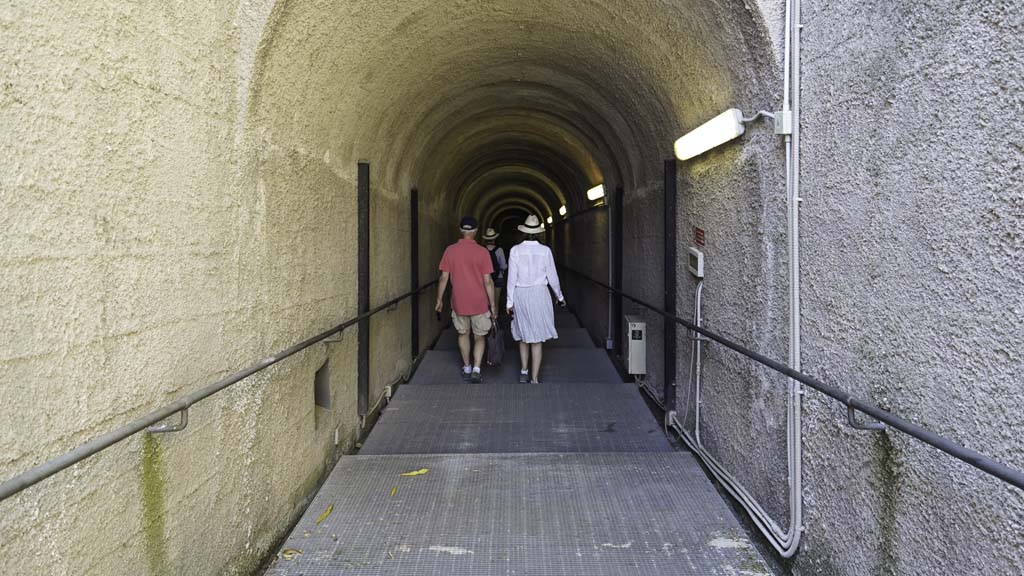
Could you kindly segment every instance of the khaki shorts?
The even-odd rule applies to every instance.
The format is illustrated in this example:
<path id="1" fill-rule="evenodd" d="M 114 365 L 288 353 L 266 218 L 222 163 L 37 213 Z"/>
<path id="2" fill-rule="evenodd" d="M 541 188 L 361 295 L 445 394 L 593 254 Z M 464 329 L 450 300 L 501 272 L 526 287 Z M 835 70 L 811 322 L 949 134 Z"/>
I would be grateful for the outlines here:
<path id="1" fill-rule="evenodd" d="M 467 334 L 471 328 L 474 335 L 481 336 L 485 336 L 490 332 L 492 324 L 489 313 L 480 314 L 471 316 L 465 316 L 457 315 L 453 310 L 452 315 L 453 326 L 460 335 Z"/>

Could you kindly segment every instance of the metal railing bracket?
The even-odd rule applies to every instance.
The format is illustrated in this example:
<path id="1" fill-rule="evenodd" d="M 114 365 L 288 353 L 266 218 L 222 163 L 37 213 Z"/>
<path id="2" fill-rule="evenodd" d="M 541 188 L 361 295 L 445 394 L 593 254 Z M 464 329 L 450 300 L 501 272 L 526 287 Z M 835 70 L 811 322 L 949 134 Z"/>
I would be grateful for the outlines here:
<path id="1" fill-rule="evenodd" d="M 179 422 L 172 424 L 166 423 L 162 423 L 150 426 L 146 428 L 146 432 L 153 434 L 170 433 L 182 431 L 186 429 L 189 423 L 188 408 L 187 406 L 179 412 Z"/>
<path id="2" fill-rule="evenodd" d="M 851 405 L 847 404 L 847 424 L 851 427 L 858 430 L 877 431 L 881 431 L 886 429 L 886 426 L 880 422 L 875 422 L 861 423 L 857 421 L 855 408 Z"/>

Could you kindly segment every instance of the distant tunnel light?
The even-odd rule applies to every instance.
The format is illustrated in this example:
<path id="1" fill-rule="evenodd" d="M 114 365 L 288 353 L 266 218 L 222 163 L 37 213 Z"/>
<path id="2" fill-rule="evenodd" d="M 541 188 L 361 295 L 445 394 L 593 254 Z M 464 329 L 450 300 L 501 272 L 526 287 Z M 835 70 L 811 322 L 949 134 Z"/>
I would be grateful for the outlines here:
<path id="1" fill-rule="evenodd" d="M 604 197 L 605 195 L 603 184 L 598 184 L 587 191 L 587 198 L 592 201 L 595 201 Z"/>
<path id="2" fill-rule="evenodd" d="M 565 205 L 562 205 L 559 209 L 559 213 L 561 216 L 565 216 L 567 213 L 567 209 Z"/>
<path id="3" fill-rule="evenodd" d="M 674 145 L 676 157 L 680 160 L 687 160 L 703 153 L 742 135 L 745 130 L 742 120 L 743 116 L 739 109 L 729 109 L 678 139 Z"/>
<path id="4" fill-rule="evenodd" d="M 552 216 L 548 216 L 546 221 L 547 221 L 548 224 L 552 224 L 553 222 L 553 218 Z"/>

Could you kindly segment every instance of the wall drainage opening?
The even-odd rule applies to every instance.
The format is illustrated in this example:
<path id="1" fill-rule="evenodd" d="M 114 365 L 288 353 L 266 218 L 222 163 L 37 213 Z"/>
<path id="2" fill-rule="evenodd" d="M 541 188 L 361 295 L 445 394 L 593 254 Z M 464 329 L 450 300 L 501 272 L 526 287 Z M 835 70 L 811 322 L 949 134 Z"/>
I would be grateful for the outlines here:
<path id="1" fill-rule="evenodd" d="M 328 358 L 316 372 L 314 378 L 314 400 L 315 428 L 319 430 L 321 423 L 320 421 L 322 417 L 319 408 L 329 410 L 332 406 L 330 386 L 329 360 Z"/>

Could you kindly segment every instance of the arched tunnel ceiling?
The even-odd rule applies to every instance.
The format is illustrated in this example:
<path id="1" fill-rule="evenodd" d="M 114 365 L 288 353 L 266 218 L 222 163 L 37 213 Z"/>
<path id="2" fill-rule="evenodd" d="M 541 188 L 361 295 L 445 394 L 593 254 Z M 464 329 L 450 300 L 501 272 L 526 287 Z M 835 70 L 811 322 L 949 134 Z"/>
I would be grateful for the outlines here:
<path id="1" fill-rule="evenodd" d="M 536 182 L 526 179 L 505 178 L 500 172 L 494 175 L 494 184 L 481 188 L 478 195 L 474 197 L 467 195 L 473 202 L 462 207 L 455 213 L 477 214 L 485 221 L 489 211 L 499 202 L 507 197 L 511 197 L 522 202 L 527 202 L 535 208 L 535 213 L 540 217 L 546 217 L 558 209 L 559 204 L 551 198 L 550 194 L 532 185 Z"/>
<path id="2" fill-rule="evenodd" d="M 516 2 L 412 0 L 398 4 L 358 2 L 343 9 L 328 1 L 281 0 L 274 10 L 263 40 L 250 109 L 268 140 L 291 138 L 298 149 L 338 148 L 344 158 L 367 159 L 377 164 L 375 185 L 397 190 L 418 186 L 425 204 L 441 212 L 485 211 L 499 189 L 514 195 L 530 190 L 545 199 L 534 209 L 547 214 L 564 203 L 574 210 L 584 207 L 586 188 L 600 182 L 631 187 L 647 185 L 659 177 L 661 160 L 671 154 L 671 141 L 684 130 L 707 119 L 707 111 L 727 108 L 776 74 L 767 34 L 755 10 L 740 10 L 729 0 L 579 0 L 573 1 L 521 0 Z M 534 186 L 521 183 L 524 173 L 539 180 Z M 501 186 L 503 178 L 520 186 Z"/>
<path id="3" fill-rule="evenodd" d="M 546 219 L 545 208 L 543 204 L 539 204 L 520 190 L 503 188 L 494 193 L 499 199 L 488 204 L 486 209 L 479 213 L 485 226 L 493 226 L 499 215 L 510 210 L 524 210 L 526 214 L 534 214 L 539 216 L 542 220 Z"/>
<path id="4" fill-rule="evenodd" d="M 584 187 L 583 179 L 565 179 L 565 173 L 571 169 L 571 165 L 552 163 L 552 157 L 536 156 L 532 154 L 501 150 L 489 161 L 483 162 L 464 178 L 455 178 L 451 184 L 452 189 L 458 192 L 454 209 L 455 213 L 473 212 L 486 208 L 487 203 L 495 200 L 493 193 L 498 188 L 515 186 L 521 189 L 530 190 L 537 194 L 540 205 L 545 207 L 540 214 L 549 214 L 555 211 L 562 205 L 567 203 L 565 191 Z"/>
<path id="5" fill-rule="evenodd" d="M 466 181 L 464 174 L 476 175 L 481 166 L 500 166 L 504 163 L 531 164 L 559 182 L 560 200 L 571 204 L 584 201 L 583 192 L 592 184 L 604 181 L 600 165 L 616 167 L 615 160 L 608 148 L 587 138 L 587 134 L 578 132 L 568 120 L 559 117 L 544 109 L 511 111 L 504 109 L 465 118 L 437 137 L 436 144 L 426 147 L 442 157 L 457 158 L 462 161 L 452 163 L 449 169 L 436 173 L 437 181 L 424 182 L 424 186 L 448 186 L 457 197 L 467 192 L 463 185 Z"/>

